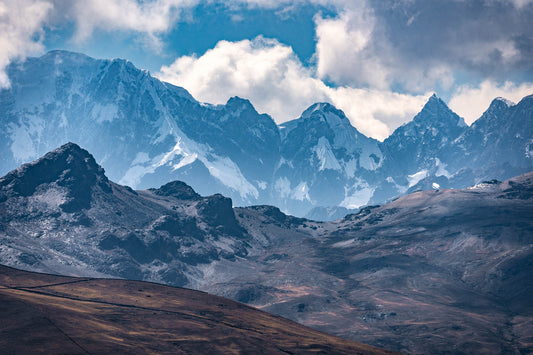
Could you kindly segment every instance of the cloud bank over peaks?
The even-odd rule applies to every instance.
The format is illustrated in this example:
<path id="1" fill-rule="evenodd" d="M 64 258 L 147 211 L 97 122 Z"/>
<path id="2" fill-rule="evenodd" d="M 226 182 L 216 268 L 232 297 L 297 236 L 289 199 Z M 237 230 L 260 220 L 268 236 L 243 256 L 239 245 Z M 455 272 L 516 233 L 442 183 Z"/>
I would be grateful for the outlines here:
<path id="1" fill-rule="evenodd" d="M 259 37 L 252 40 L 244 40 L 236 42 L 221 41 L 212 49 L 200 56 L 182 56 L 169 66 L 163 66 L 156 76 L 162 80 L 187 88 L 200 101 L 222 104 L 231 96 L 241 96 L 249 99 L 259 111 L 271 114 L 278 124 L 298 117 L 307 107 L 316 102 L 328 101 L 344 111 L 350 119 L 353 125 L 363 133 L 378 139 L 384 139 L 399 125 L 409 120 L 421 109 L 430 94 L 413 95 L 394 93 L 388 90 L 368 89 L 359 89 L 345 86 L 331 87 L 315 76 L 312 69 L 304 66 L 290 47 L 280 43 L 276 40 Z"/>
<path id="2" fill-rule="evenodd" d="M 53 6 L 50 2 L 44 1 L 20 0 L 5 0 L 0 3 L 0 89 L 11 86 L 9 80 L 4 70 L 10 62 L 16 59 L 24 59 L 26 56 L 36 54 L 44 50 L 41 41 L 43 33 L 43 27 Z"/>
<path id="3" fill-rule="evenodd" d="M 445 61 L 441 61 L 437 58 L 430 58 L 413 66 L 413 60 L 404 52 L 390 32 L 389 22 L 399 16 L 396 10 L 391 14 L 384 14 L 374 1 L 359 0 L 338 5 L 339 15 L 332 18 L 324 17 L 318 13 L 315 17 L 316 43 L 315 59 L 318 77 L 340 85 L 355 87 L 365 87 L 386 90 L 396 87 L 406 92 L 419 93 L 429 90 L 433 90 L 437 85 L 448 90 L 454 83 L 454 77 L 452 69 Z M 416 16 L 411 16 L 406 22 L 411 23 L 416 20 Z M 398 7 L 401 1 L 389 6 Z"/>
<path id="4" fill-rule="evenodd" d="M 498 97 L 502 97 L 516 103 L 520 101 L 523 97 L 533 94 L 533 83 L 523 83 L 518 85 L 511 82 L 507 82 L 500 84 L 490 80 L 485 80 L 478 86 L 465 85 L 458 88 L 454 93 L 449 103 L 449 107 L 456 112 L 460 112 L 467 124 L 473 123 L 487 109 L 494 98 Z"/>
<path id="5" fill-rule="evenodd" d="M 0 89 L 10 86 L 4 70 L 11 61 L 44 52 L 43 38 L 54 28 L 66 29 L 65 40 L 81 45 L 96 33 L 124 33 L 146 45 L 161 58 L 167 55 L 174 35 L 180 36 L 179 25 L 192 18 L 196 21 L 210 21 L 200 16 L 218 16 L 220 11 L 242 21 L 258 15 L 249 9 L 261 9 L 274 12 L 281 19 L 298 15 L 299 6 L 311 6 L 314 17 L 306 36 L 315 36 L 310 51 L 300 60 L 292 48 L 299 48 L 296 43 L 282 44 L 278 40 L 259 37 L 252 39 L 262 28 L 250 36 L 233 36 L 231 42 L 215 38 L 207 47 L 218 41 L 214 48 L 188 51 L 202 54 L 180 56 L 170 65 L 161 67 L 158 77 L 184 87 L 203 102 L 222 103 L 234 95 L 249 98 L 260 111 L 271 114 L 278 123 L 298 117 L 305 108 L 315 102 L 327 101 L 342 109 L 361 132 L 379 139 L 385 138 L 399 125 L 413 118 L 433 90 L 451 99 L 450 106 L 470 123 L 486 109 L 494 94 L 516 100 L 518 95 L 528 94 L 533 84 L 533 0 L 449 0 L 212 0 L 205 2 L 198 0 L 2 0 L 0 6 Z M 194 10 L 203 6 L 216 10 L 204 12 Z"/>
<path id="6" fill-rule="evenodd" d="M 317 39 L 315 57 L 318 77 L 329 80 L 339 85 L 347 85 L 359 87 L 366 86 L 382 89 L 388 88 L 391 83 L 390 72 L 378 52 L 375 30 L 375 19 L 372 9 L 365 6 L 365 2 L 359 2 L 359 8 L 355 9 L 345 10 L 336 18 L 324 18 L 319 14 L 315 16 L 316 34 Z"/>
<path id="7" fill-rule="evenodd" d="M 5 68 L 14 60 L 21 60 L 30 55 L 37 55 L 44 51 L 43 39 L 48 27 L 64 26 L 70 23 L 76 28 L 71 39 L 77 42 L 82 42 L 90 38 L 95 30 L 101 30 L 107 32 L 132 32 L 146 39 L 142 41 L 153 50 L 160 51 L 162 47 L 160 35 L 172 29 L 179 20 L 182 12 L 197 5 L 200 0 L 158 0 L 148 1 L 126 0 L 87 0 L 79 1 L 57 0 L 2 0 L 0 4 L 0 88 L 9 87 L 9 79 L 6 75 Z"/>

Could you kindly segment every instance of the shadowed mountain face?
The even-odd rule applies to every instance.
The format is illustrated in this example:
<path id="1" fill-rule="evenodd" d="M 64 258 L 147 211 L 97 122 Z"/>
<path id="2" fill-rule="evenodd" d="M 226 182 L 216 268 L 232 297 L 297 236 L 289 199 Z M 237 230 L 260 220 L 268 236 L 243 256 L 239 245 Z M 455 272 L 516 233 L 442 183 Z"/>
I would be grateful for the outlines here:
<path id="1" fill-rule="evenodd" d="M 97 60 L 81 54 L 62 51 L 53 51 L 39 58 L 32 58 L 9 69 L 14 87 L 0 90 L 0 170 L 2 174 L 24 162 L 30 161 L 70 140 L 88 147 L 103 165 L 113 179 L 126 185 L 145 187 L 158 186 L 172 180 L 188 180 L 206 194 L 225 191 L 241 204 L 268 199 L 268 191 L 259 188 L 257 181 L 264 171 L 272 171 L 279 160 L 279 134 L 277 126 L 269 116 L 257 113 L 249 101 L 234 97 L 224 105 L 204 105 L 195 100 L 186 90 L 155 79 L 147 71 L 138 69 L 126 60 Z"/>
<path id="2" fill-rule="evenodd" d="M 273 204 L 290 214 L 330 220 L 368 204 L 379 204 L 401 195 L 423 189 L 464 188 L 488 179 L 506 179 L 533 170 L 533 96 L 527 96 L 516 104 L 498 98 L 470 128 L 434 94 L 412 121 L 397 128 L 383 143 L 365 136 L 352 126 L 344 113 L 327 103 L 314 103 L 296 119 L 278 126 L 268 115 L 258 113 L 247 99 L 231 97 L 224 106 L 199 103 L 185 89 L 162 82 L 124 60 L 99 60 L 77 53 L 53 51 L 42 56 L 11 64 L 7 69 L 12 87 L 0 90 L 0 175 L 69 141 L 78 143 L 91 151 L 113 181 L 135 188 L 150 188 L 174 180 L 184 181 L 201 194 L 221 193 L 232 198 L 235 205 Z"/>
<path id="3" fill-rule="evenodd" d="M 388 351 L 325 334 L 290 321 L 226 299 L 201 292 L 149 283 L 122 280 L 73 278 L 26 272 L 0 266 L 0 345 L 3 353 L 82 353 L 99 354 L 122 353 L 223 354 L 233 353 L 262 354 L 313 354 L 317 353 L 340 354 L 394 354 Z"/>
<path id="4" fill-rule="evenodd" d="M 339 221 L 324 223 L 288 216 L 271 205 L 232 209 L 231 200 L 220 195 L 201 197 L 183 182 L 172 182 L 157 189 L 135 191 L 108 181 L 89 153 L 71 143 L 28 165 L 23 166 L 0 179 L 0 262 L 23 269 L 81 276 L 109 276 L 187 286 L 247 303 L 320 330 L 385 348 L 411 353 L 527 353 L 533 349 L 531 330 L 533 307 L 530 296 L 533 291 L 533 172 L 503 182 L 489 181 L 464 190 L 437 190 L 416 192 L 382 206 L 368 207 Z"/>
<path id="5" fill-rule="evenodd" d="M 86 275 L 110 275 L 133 279 L 145 279 L 183 286 L 189 278 L 194 278 L 195 272 L 185 276 L 191 266 L 209 263 L 218 258 L 244 257 L 249 247 L 249 236 L 239 225 L 234 215 L 231 200 L 220 195 L 202 197 L 184 183 L 172 182 L 155 189 L 136 192 L 128 188 L 110 182 L 88 152 L 73 144 L 66 144 L 33 163 L 25 165 L 0 179 L 1 229 L 4 235 L 26 235 L 17 244 L 16 258 L 32 266 L 34 270 L 64 272 L 68 274 L 79 272 Z M 46 252 L 35 252 L 44 247 Z"/>

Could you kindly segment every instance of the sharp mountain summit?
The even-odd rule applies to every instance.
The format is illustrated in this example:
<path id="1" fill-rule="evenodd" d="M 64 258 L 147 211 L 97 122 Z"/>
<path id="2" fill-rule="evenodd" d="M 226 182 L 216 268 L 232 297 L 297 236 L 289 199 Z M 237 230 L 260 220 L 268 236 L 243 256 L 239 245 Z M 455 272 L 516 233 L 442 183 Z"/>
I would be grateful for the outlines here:
<path id="1" fill-rule="evenodd" d="M 0 173 L 6 173 L 22 163 L 28 162 L 69 141 L 75 142 L 92 152 L 113 180 L 133 188 L 155 187 L 174 180 L 182 180 L 204 195 L 219 193 L 231 197 L 236 206 L 270 203 L 295 216 L 310 216 L 320 219 L 334 219 L 362 206 L 382 203 L 400 195 L 422 189 L 441 188 L 464 188 L 489 179 L 505 179 L 533 170 L 533 96 L 528 96 L 516 104 L 500 98 L 495 99 L 485 113 L 470 127 L 437 97 L 433 95 L 413 120 L 398 128 L 383 143 L 365 136 L 352 126 L 343 112 L 326 103 L 313 104 L 295 120 L 278 125 L 266 114 L 259 114 L 248 100 L 233 97 L 224 106 L 199 103 L 185 89 L 162 82 L 124 60 L 99 60 L 80 54 L 63 51 L 52 51 L 39 58 L 28 58 L 25 62 L 11 64 L 7 71 L 12 83 L 11 89 L 0 90 Z"/>

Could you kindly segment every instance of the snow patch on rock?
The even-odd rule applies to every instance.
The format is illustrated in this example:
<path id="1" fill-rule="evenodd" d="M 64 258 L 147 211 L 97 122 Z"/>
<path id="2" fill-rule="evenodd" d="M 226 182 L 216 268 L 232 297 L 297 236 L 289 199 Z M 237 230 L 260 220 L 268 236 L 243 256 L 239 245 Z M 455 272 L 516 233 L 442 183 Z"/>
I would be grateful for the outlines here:
<path id="1" fill-rule="evenodd" d="M 316 156 L 319 162 L 319 172 L 328 169 L 341 171 L 342 169 L 333 152 L 330 145 L 328 140 L 324 137 L 320 137 L 317 145 L 312 149 Z"/>
<path id="2" fill-rule="evenodd" d="M 451 178 L 452 176 L 446 169 L 447 165 L 439 160 L 438 158 L 435 158 L 435 164 L 437 168 L 437 170 L 435 174 L 435 176 L 444 176 L 447 178 Z"/>
<path id="3" fill-rule="evenodd" d="M 375 189 L 365 182 L 360 180 L 359 179 L 355 186 L 355 192 L 353 188 L 345 188 L 345 197 L 339 206 L 351 209 L 355 209 L 368 204 L 374 193 Z"/>
<path id="4" fill-rule="evenodd" d="M 98 123 L 111 122 L 117 117 L 118 111 L 118 106 L 113 104 L 103 105 L 96 103 L 92 110 L 92 118 Z"/>
<path id="5" fill-rule="evenodd" d="M 418 172 L 408 176 L 407 178 L 409 182 L 409 187 L 411 187 L 415 185 L 422 180 L 428 176 L 428 171 L 425 169 Z"/>

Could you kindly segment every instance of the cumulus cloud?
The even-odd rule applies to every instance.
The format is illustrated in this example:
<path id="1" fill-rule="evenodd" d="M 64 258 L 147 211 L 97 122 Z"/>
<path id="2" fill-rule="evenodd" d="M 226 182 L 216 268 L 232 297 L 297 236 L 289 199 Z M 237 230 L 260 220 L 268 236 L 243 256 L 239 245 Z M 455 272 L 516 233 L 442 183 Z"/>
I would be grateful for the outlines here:
<path id="1" fill-rule="evenodd" d="M 320 15 L 315 16 L 316 32 L 317 43 L 315 57 L 318 76 L 339 85 L 385 90 L 399 85 L 402 89 L 411 92 L 423 92 L 434 88 L 438 84 L 444 89 L 449 89 L 454 83 L 453 69 L 446 62 L 427 54 L 425 61 L 413 60 L 410 53 L 404 51 L 394 40 L 387 26 L 391 17 L 397 17 L 399 12 L 404 15 L 402 11 L 396 9 L 390 14 L 379 13 L 380 8 L 365 0 L 358 0 L 347 4 L 339 2 L 336 6 L 339 10 L 339 16 L 332 18 L 325 18 Z M 405 23 L 405 27 L 410 27 L 422 13 L 418 12 L 411 15 Z M 512 55 L 511 46 L 507 45 L 505 55 Z M 478 53 L 480 57 L 485 53 Z"/>
<path id="2" fill-rule="evenodd" d="M 5 0 L 0 3 L 0 87 L 9 87 L 9 79 L 5 72 L 7 65 L 14 60 L 41 53 L 44 49 L 42 43 L 46 25 L 55 26 L 71 22 L 75 23 L 76 31 L 73 37 L 76 41 L 82 41 L 90 37 L 95 30 L 112 31 L 132 31 L 148 38 L 144 43 L 149 43 L 152 48 L 161 49 L 159 35 L 171 29 L 178 20 L 182 10 L 198 5 L 199 0 L 161 0 L 147 1 L 127 0 L 88 0 L 80 1 L 58 0 Z"/>
<path id="3" fill-rule="evenodd" d="M 385 41 L 389 55 L 381 51 L 375 52 L 378 57 L 384 55 L 394 59 L 388 64 L 395 82 L 410 91 L 433 88 L 439 85 L 444 89 L 448 89 L 458 80 L 457 73 L 467 73 L 475 80 L 491 79 L 501 81 L 519 73 L 533 70 L 533 23 L 531 19 L 533 15 L 532 0 L 487 0 L 475 2 L 465 1 L 409 0 L 381 0 L 371 2 L 376 21 L 374 35 Z M 441 74 L 435 75 L 434 68 L 439 68 Z"/>
<path id="4" fill-rule="evenodd" d="M 10 83 L 5 71 L 6 68 L 12 60 L 25 58 L 26 56 L 35 54 L 43 50 L 42 39 L 43 32 L 42 28 L 46 21 L 48 15 L 53 8 L 52 3 L 45 1 L 17 0 L 6 0 L 0 3 L 0 88 L 4 88 L 9 87 Z"/>
<path id="5" fill-rule="evenodd" d="M 322 78 L 328 79 L 340 85 L 367 86 L 384 89 L 390 86 L 390 72 L 381 59 L 385 57 L 377 55 L 377 43 L 374 32 L 375 18 L 371 9 L 366 6 L 365 2 L 359 2 L 359 7 L 355 10 L 346 10 L 338 18 L 324 18 L 320 16 L 315 16 L 317 41 L 316 48 L 317 75 Z"/>
<path id="6" fill-rule="evenodd" d="M 530 88 L 529 84 L 496 84 L 512 77 L 531 82 L 533 70 L 533 0 L 486 0 L 476 1 L 402 0 L 211 0 L 232 9 L 245 9 L 241 12 L 234 12 L 234 20 L 245 20 L 246 8 L 267 8 L 283 16 L 294 15 L 298 6 L 311 4 L 328 8 L 327 15 L 318 12 L 315 18 L 316 51 L 310 65 L 303 65 L 290 47 L 262 38 L 236 42 L 222 41 L 201 56 L 181 56 L 170 66 L 161 68 L 160 77 L 188 89 L 200 100 L 222 104 L 230 96 L 236 95 L 249 98 L 260 111 L 270 113 L 279 122 L 295 118 L 309 105 L 317 101 L 329 101 L 345 111 L 356 127 L 366 134 L 382 139 L 400 124 L 411 118 L 423 104 L 430 90 L 454 90 L 451 105 L 470 122 L 478 117 L 495 95 L 515 99 Z M 162 50 L 161 35 L 171 30 L 201 0 L 3 0 L 0 5 L 0 87 L 10 85 L 4 70 L 11 60 L 43 52 L 44 25 L 54 26 L 68 23 L 75 27 L 73 39 L 81 43 L 97 31 L 125 31 L 138 35 L 157 50 Z M 478 86 L 458 86 L 457 72 L 482 84 Z"/>
<path id="7" fill-rule="evenodd" d="M 77 27 L 75 36 L 75 40 L 82 41 L 90 37 L 95 29 L 99 29 L 107 31 L 132 31 L 148 35 L 156 46 L 160 45 L 157 35 L 166 32 L 172 28 L 174 24 L 178 21 L 181 10 L 197 5 L 198 0 L 160 0 L 141 2 L 134 0 L 85 0 L 83 1 L 77 1 L 71 4 L 72 8 L 68 9 L 75 21 Z"/>
<path id="8" fill-rule="evenodd" d="M 394 128 L 410 119 L 421 109 L 429 94 L 415 96 L 380 90 L 357 89 L 348 87 L 330 87 L 316 77 L 310 69 L 303 66 L 290 47 L 284 45 L 275 40 L 259 37 L 253 40 L 245 40 L 237 42 L 222 41 L 202 56 L 185 56 L 178 58 L 172 65 L 162 67 L 157 76 L 161 79 L 186 88 L 200 101 L 223 104 L 230 96 L 240 96 L 250 99 L 259 111 L 271 114 L 278 124 L 298 117 L 307 107 L 316 102 L 327 101 L 344 110 L 351 121 L 362 133 L 380 139 L 386 138 Z"/>
<path id="9" fill-rule="evenodd" d="M 358 130 L 366 135 L 374 138 L 380 140 L 387 138 L 396 128 L 412 119 L 422 108 L 431 94 L 430 92 L 418 95 L 403 94 L 385 90 L 380 90 L 360 89 L 348 87 L 341 87 L 337 88 L 327 88 L 328 96 L 332 104 L 343 110 L 352 123 Z"/>
<path id="10" fill-rule="evenodd" d="M 213 48 L 200 57 L 192 56 L 182 56 L 169 66 L 163 66 L 158 76 L 161 79 L 186 88 L 199 100 L 212 103 L 224 103 L 231 96 L 238 96 L 250 99 L 259 110 L 273 115 L 279 122 L 294 118 L 301 112 L 301 103 L 318 101 L 327 99 L 323 92 L 324 83 L 313 78 L 309 69 L 303 67 L 290 47 L 281 44 L 275 40 L 259 37 L 251 41 L 247 40 L 236 42 L 221 41 Z"/>
<path id="11" fill-rule="evenodd" d="M 465 119 L 468 124 L 470 124 L 480 117 L 484 111 L 488 108 L 493 99 L 497 97 L 502 97 L 511 101 L 517 102 L 524 97 L 533 94 L 533 83 L 529 82 L 518 85 L 511 82 L 506 82 L 499 84 L 490 80 L 485 80 L 478 86 L 465 85 L 458 88 L 454 93 L 449 103 L 449 107 Z"/>

